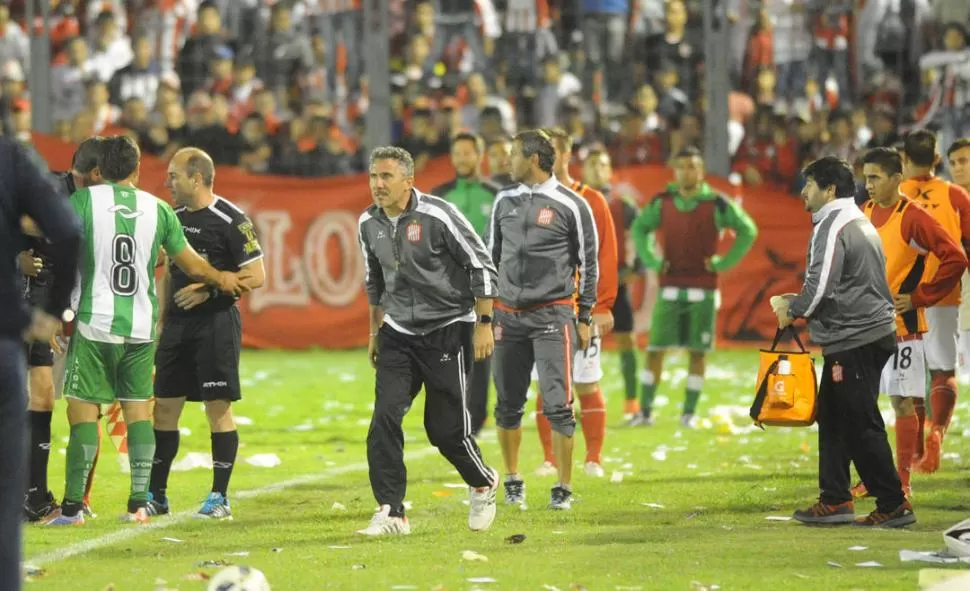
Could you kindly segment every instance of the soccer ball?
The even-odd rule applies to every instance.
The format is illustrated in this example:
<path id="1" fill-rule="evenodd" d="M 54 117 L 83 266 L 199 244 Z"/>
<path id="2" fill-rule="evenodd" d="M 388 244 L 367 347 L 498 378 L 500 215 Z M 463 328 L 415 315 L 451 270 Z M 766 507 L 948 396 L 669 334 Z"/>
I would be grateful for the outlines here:
<path id="1" fill-rule="evenodd" d="M 209 582 L 208 591 L 270 591 L 270 586 L 265 576 L 260 570 L 245 566 L 237 566 L 233 565 L 226 568 L 217 573 Z"/>

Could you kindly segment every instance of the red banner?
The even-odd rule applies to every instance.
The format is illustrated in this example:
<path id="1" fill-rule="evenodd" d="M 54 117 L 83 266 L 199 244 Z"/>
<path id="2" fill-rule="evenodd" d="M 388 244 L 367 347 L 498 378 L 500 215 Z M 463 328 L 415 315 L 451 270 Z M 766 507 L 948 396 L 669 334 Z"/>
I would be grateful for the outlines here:
<path id="1" fill-rule="evenodd" d="M 216 174 L 215 191 L 247 211 L 255 225 L 265 254 L 266 284 L 243 298 L 241 305 L 246 346 L 293 349 L 360 347 L 367 342 L 367 303 L 363 288 L 363 267 L 357 241 L 357 219 L 371 201 L 366 175 L 321 179 L 307 179 L 252 175 L 231 167 L 219 167 Z M 721 341 L 761 341 L 772 338 L 776 321 L 767 302 L 771 295 L 799 290 L 804 269 L 804 260 L 811 224 L 800 200 L 781 190 L 760 189 L 736 196 L 759 226 L 759 235 L 752 250 L 740 265 L 720 278 L 722 302 L 717 335 Z M 616 189 L 642 202 L 663 189 L 671 174 L 660 166 L 640 166 L 618 169 Z M 149 156 L 143 157 L 139 187 L 163 198 L 170 198 L 164 186 L 167 164 Z M 37 135 L 34 142 L 53 170 L 67 170 L 75 146 Z M 417 187 L 427 191 L 454 175 L 447 160 L 429 163 L 417 176 Z M 646 321 L 651 303 L 646 289 L 640 284 L 634 290 L 639 325 Z M 731 187 L 719 178 L 711 182 L 729 195 L 734 194 Z"/>

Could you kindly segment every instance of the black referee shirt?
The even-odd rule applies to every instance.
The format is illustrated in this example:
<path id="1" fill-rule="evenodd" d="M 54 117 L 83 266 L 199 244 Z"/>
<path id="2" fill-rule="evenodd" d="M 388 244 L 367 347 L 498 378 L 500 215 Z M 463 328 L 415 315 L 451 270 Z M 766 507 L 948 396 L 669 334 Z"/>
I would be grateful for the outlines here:
<path id="1" fill-rule="evenodd" d="M 0 311 L 0 337 L 18 338 L 29 323 L 29 310 L 23 296 L 22 274 L 17 263 L 17 254 L 24 250 L 25 245 L 21 231 L 21 217 L 26 215 L 33 219 L 47 238 L 51 241 L 50 260 L 53 274 L 50 296 L 44 308 L 50 314 L 59 318 L 68 306 L 77 268 L 80 239 L 80 224 L 69 204 L 31 159 L 22 146 L 5 138 L 0 138 Z"/>
<path id="2" fill-rule="evenodd" d="M 190 211 L 183 207 L 175 210 L 189 244 L 217 270 L 236 272 L 247 264 L 262 258 L 263 254 L 255 234 L 254 226 L 241 209 L 217 195 L 209 206 L 196 211 Z M 194 282 L 174 264 L 169 267 L 171 280 L 166 315 L 182 317 L 199 314 L 209 314 L 230 308 L 235 304 L 236 298 L 220 293 L 190 310 L 183 310 L 174 304 L 174 294 Z"/>

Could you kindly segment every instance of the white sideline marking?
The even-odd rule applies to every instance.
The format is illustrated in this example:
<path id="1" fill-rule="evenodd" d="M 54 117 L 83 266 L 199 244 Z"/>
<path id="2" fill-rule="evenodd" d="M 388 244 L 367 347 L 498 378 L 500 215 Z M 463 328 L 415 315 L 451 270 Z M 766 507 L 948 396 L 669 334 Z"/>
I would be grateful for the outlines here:
<path id="1" fill-rule="evenodd" d="M 190 519 L 197 512 L 194 510 L 186 510 L 166 516 L 155 517 L 148 525 L 134 526 L 109 533 L 100 537 L 73 544 L 37 555 L 23 561 L 36 566 L 45 565 L 135 538 L 147 533 L 156 531 L 176 525 Z M 236 499 L 252 498 L 280 491 L 297 486 L 319 482 L 348 473 L 366 470 L 369 466 L 363 462 L 330 469 L 319 473 L 303 475 L 295 478 L 253 489 L 241 491 L 232 495 Z M 405 455 L 405 460 L 415 460 L 436 453 L 437 449 L 432 446 Z"/>

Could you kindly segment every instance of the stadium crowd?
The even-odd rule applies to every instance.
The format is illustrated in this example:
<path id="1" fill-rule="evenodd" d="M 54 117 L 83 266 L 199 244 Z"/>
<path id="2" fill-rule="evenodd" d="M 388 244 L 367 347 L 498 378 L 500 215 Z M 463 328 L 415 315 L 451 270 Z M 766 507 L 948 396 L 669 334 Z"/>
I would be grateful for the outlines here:
<path id="1" fill-rule="evenodd" d="M 238 166 L 255 173 L 320 177 L 364 170 L 363 136 L 369 85 L 363 70 L 363 18 L 358 0 L 144 0 L 120 1 L 51 0 L 52 99 L 57 136 L 77 143 L 94 134 L 131 133 L 146 153 L 168 158 L 183 145 L 194 145 L 211 153 L 217 164 Z M 490 141 L 520 129 L 561 124 L 574 136 L 577 152 L 604 143 L 616 165 L 663 161 L 685 146 L 703 144 L 705 115 L 702 4 L 699 0 L 475 0 L 390 0 L 393 141 L 413 153 L 419 170 L 429 158 L 448 153 L 451 136 L 459 130 L 476 131 Z M 730 140 L 734 169 L 749 186 L 764 183 L 796 187 L 802 165 L 819 156 L 838 155 L 852 162 L 860 149 L 893 144 L 900 128 L 929 126 L 940 131 L 942 145 L 970 131 L 970 14 L 962 0 L 764 0 L 757 2 L 726 0 L 731 53 Z M 3 90 L 0 108 L 5 133 L 29 141 L 31 93 L 24 85 L 29 62 L 22 1 L 0 2 L 0 74 Z"/>

